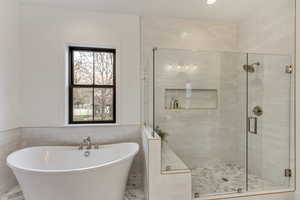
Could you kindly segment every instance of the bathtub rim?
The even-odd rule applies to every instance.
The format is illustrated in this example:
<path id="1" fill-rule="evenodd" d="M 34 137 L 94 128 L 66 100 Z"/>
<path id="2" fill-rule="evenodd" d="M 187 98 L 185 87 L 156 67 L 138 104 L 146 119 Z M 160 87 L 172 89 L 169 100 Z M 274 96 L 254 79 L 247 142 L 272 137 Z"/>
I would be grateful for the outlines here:
<path id="1" fill-rule="evenodd" d="M 137 143 L 131 142 L 133 143 L 120 143 L 101 145 L 102 146 L 110 146 L 124 144 L 134 145 L 135 147 L 134 151 L 131 152 L 127 154 L 123 157 L 111 161 L 96 165 L 93 165 L 89 167 L 71 169 L 61 170 L 48 170 L 29 168 L 24 167 L 20 167 L 10 163 L 9 160 L 14 154 L 19 152 L 23 150 L 43 148 L 54 148 L 52 147 L 59 148 L 79 148 L 76 146 L 72 146 L 74 145 L 68 146 L 69 145 L 61 146 L 36 146 L 24 148 L 18 150 L 14 152 L 13 152 L 7 156 L 6 161 L 7 166 L 13 170 L 14 171 L 15 170 L 20 173 L 28 173 L 49 175 L 50 174 L 54 175 L 57 174 L 57 175 L 64 174 L 85 173 L 87 173 L 91 171 L 91 170 L 95 170 L 99 168 L 109 167 L 117 163 L 123 162 L 132 159 L 136 156 L 140 149 L 140 147 L 138 143 Z M 93 149 L 89 151 L 94 151 L 94 149 Z"/>

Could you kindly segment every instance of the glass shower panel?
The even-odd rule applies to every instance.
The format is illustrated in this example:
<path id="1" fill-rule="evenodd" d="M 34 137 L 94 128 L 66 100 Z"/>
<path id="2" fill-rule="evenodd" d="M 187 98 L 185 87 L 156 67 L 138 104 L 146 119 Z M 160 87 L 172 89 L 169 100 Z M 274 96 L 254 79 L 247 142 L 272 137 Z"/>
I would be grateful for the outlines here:
<path id="1" fill-rule="evenodd" d="M 287 176 L 291 168 L 290 163 L 290 128 L 292 103 L 291 98 L 292 86 L 291 88 L 292 78 L 292 73 L 290 73 L 288 66 L 292 65 L 292 60 L 290 56 L 255 54 L 248 54 L 248 63 L 247 67 L 248 81 L 248 132 L 247 136 L 248 144 L 248 150 L 247 185 L 249 191 L 258 191 L 280 189 L 287 189 L 290 185 L 290 177 Z"/>
<path id="2" fill-rule="evenodd" d="M 238 53 L 229 53 L 194 51 L 188 50 L 158 49 L 155 53 L 154 77 L 155 99 L 155 128 L 157 132 L 163 136 L 162 149 L 162 171 L 173 171 L 192 170 L 192 177 L 193 193 L 195 197 L 202 196 L 242 192 L 246 190 L 246 139 L 245 135 L 246 123 L 246 80 L 247 76 L 242 67 L 246 61 L 246 54 Z"/>

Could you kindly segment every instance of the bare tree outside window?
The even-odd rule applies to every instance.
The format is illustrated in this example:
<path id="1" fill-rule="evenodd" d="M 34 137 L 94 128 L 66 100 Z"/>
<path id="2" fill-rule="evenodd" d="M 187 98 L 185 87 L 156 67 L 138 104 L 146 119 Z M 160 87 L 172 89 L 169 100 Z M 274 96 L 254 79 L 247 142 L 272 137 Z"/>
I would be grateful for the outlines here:
<path id="1" fill-rule="evenodd" d="M 71 74 L 70 79 L 70 123 L 114 123 L 115 121 L 115 69 L 115 49 L 100 49 L 92 48 L 70 47 L 70 70 Z"/>

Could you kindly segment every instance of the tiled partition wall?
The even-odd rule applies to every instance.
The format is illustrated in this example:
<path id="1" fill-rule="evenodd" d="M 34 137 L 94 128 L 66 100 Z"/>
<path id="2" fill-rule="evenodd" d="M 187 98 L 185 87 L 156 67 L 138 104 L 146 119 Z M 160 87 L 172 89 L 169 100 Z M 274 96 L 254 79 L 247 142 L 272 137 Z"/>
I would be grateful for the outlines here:
<path id="1" fill-rule="evenodd" d="M 162 166 L 161 153 L 162 153 L 161 148 L 162 148 L 161 139 L 156 133 L 152 136 L 152 128 L 144 127 L 141 134 L 142 135 L 143 147 L 141 150 L 144 152 L 145 156 L 145 185 L 145 200 L 192 200 L 191 189 L 191 170 L 171 171 L 162 171 L 161 166 Z M 176 160 L 180 162 L 180 160 Z"/>

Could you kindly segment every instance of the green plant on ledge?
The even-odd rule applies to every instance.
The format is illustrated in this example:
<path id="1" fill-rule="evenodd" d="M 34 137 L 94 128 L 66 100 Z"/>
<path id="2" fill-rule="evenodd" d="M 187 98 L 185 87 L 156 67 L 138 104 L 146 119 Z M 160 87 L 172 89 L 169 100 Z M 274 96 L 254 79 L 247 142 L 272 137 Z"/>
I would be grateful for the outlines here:
<path id="1" fill-rule="evenodd" d="M 161 139 L 165 141 L 167 139 L 168 133 L 165 132 L 161 130 L 162 129 L 158 126 L 155 126 L 157 127 L 153 130 L 161 137 Z"/>

